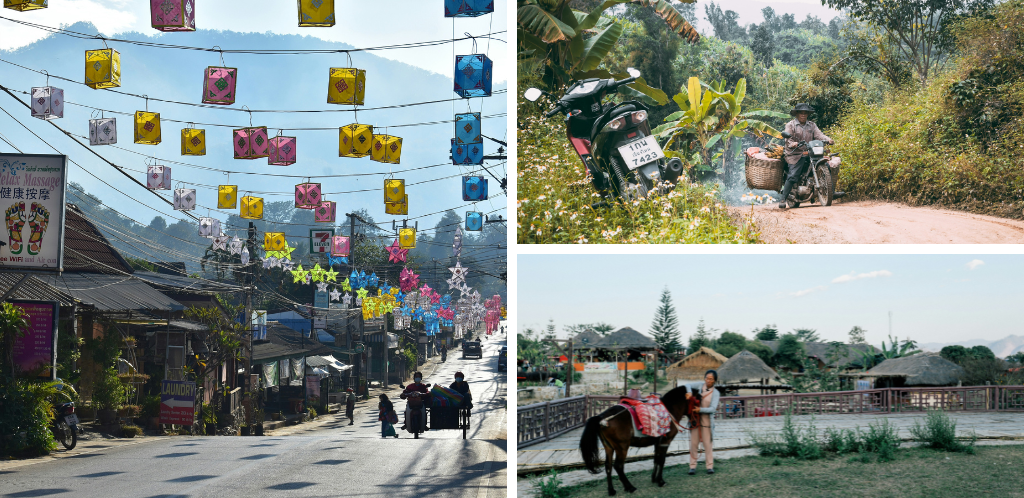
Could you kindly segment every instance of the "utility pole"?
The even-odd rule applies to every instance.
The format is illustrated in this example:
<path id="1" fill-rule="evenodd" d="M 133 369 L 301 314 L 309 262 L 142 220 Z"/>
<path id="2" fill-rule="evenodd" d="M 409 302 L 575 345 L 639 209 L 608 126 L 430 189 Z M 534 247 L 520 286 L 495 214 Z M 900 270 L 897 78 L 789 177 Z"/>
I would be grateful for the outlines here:
<path id="1" fill-rule="evenodd" d="M 354 213 L 346 213 L 350 223 L 350 250 L 349 259 L 350 273 L 355 270 L 355 224 L 359 216 Z M 356 381 L 357 385 L 355 391 L 356 396 L 360 396 L 360 389 L 363 387 L 360 382 L 361 374 L 362 353 L 355 353 L 355 361 L 353 361 L 355 372 Z M 359 312 L 359 339 L 362 340 L 362 314 Z M 351 317 L 351 312 L 347 315 Z M 352 347 L 355 348 L 355 343 Z M 350 352 L 350 359 L 352 357 Z"/>
<path id="2" fill-rule="evenodd" d="M 247 374 L 246 384 L 249 392 L 252 393 L 255 387 L 251 383 L 252 375 L 253 341 L 254 331 L 252 325 L 252 297 L 254 282 L 254 274 L 256 266 L 253 262 L 255 259 L 255 252 L 256 230 L 254 222 L 250 221 L 247 232 L 248 237 L 246 242 L 250 256 L 250 262 L 247 266 L 249 267 L 245 274 L 245 298 L 244 319 L 247 323 L 249 352 L 247 359 L 247 366 L 246 370 Z"/>

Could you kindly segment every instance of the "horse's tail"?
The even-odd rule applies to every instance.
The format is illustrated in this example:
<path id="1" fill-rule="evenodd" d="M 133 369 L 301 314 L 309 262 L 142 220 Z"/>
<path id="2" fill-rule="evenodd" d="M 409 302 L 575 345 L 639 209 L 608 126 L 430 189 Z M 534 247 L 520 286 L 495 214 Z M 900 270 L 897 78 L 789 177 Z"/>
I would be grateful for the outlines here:
<path id="1" fill-rule="evenodd" d="M 599 474 L 601 462 L 599 439 L 599 433 L 604 413 L 587 419 L 580 443 L 580 449 L 583 459 L 588 471 L 593 474 Z"/>

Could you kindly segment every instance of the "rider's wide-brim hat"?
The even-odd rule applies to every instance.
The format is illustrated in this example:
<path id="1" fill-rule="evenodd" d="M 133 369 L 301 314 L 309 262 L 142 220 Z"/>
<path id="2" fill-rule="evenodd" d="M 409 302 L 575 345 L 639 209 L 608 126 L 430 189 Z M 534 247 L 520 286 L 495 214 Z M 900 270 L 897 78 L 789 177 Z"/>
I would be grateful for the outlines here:
<path id="1" fill-rule="evenodd" d="M 808 104 L 804 103 L 798 103 L 790 112 L 790 116 L 795 116 L 799 112 L 804 112 L 813 113 L 815 109 Z"/>

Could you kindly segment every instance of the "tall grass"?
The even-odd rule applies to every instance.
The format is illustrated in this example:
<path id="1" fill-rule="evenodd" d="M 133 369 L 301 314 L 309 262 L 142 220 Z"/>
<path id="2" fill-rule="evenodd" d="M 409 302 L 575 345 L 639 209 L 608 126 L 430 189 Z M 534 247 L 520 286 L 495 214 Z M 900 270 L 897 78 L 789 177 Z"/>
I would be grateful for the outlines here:
<path id="1" fill-rule="evenodd" d="M 915 425 L 910 430 L 912 437 L 926 446 L 932 448 L 952 452 L 961 452 L 971 454 L 975 453 L 974 445 L 977 439 L 976 432 L 969 435 L 967 444 L 960 441 L 956 435 L 956 422 L 941 410 L 929 410 L 925 424 L 921 425 L 919 421 L 915 421 Z"/>

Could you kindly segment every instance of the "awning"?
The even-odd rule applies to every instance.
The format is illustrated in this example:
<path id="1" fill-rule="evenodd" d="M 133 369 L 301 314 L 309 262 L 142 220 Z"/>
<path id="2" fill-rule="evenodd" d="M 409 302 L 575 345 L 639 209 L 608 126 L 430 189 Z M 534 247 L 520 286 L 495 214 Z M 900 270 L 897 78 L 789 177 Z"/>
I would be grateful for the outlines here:
<path id="1" fill-rule="evenodd" d="M 311 356 L 307 357 L 307 365 L 314 367 L 327 367 L 339 373 L 352 369 L 352 365 L 347 365 L 333 357 L 331 354 L 326 356 Z"/>

